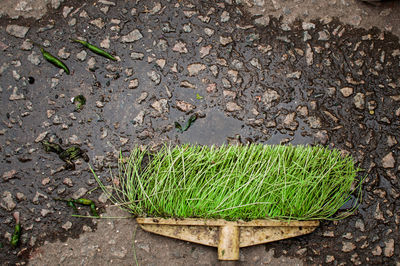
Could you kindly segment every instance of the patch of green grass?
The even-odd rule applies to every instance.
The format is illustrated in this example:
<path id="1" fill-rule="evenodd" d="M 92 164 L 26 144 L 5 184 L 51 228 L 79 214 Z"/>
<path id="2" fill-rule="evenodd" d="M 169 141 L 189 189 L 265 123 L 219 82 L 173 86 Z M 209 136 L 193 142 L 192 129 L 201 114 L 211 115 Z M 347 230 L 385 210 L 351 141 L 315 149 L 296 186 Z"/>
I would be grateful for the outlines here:
<path id="1" fill-rule="evenodd" d="M 107 190 L 95 174 L 96 179 L 112 201 L 135 215 L 143 217 L 177 217 L 222 218 L 227 220 L 276 219 L 291 220 L 340 219 L 354 211 L 355 207 L 344 215 L 333 216 L 350 198 L 352 184 L 357 182 L 357 173 L 360 169 L 355 167 L 352 157 L 343 157 L 339 151 L 317 146 L 293 146 L 252 144 L 245 146 L 213 146 L 187 145 L 172 147 L 165 146 L 159 152 L 153 153 L 135 147 L 128 158 L 121 156 L 119 162 L 119 175 L 113 176 L 114 184 L 112 190 Z"/>

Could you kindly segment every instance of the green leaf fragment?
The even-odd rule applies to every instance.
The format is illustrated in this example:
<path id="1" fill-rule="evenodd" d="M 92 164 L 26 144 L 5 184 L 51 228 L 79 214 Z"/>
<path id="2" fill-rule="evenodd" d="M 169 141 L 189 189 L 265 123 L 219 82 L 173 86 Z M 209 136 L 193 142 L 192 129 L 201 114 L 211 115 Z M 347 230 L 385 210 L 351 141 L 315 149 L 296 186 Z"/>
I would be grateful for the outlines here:
<path id="1" fill-rule="evenodd" d="M 16 247 L 18 244 L 20 239 L 21 233 L 21 226 L 20 224 L 16 224 L 16 226 L 15 226 L 13 235 L 12 235 L 10 243 L 12 247 Z"/>
<path id="2" fill-rule="evenodd" d="M 200 100 L 203 99 L 203 96 L 202 96 L 197 93 L 196 95 L 196 99 Z"/>
<path id="3" fill-rule="evenodd" d="M 86 99 L 83 95 L 79 95 L 73 98 L 73 103 L 75 104 L 76 108 L 76 110 L 81 110 L 86 103 Z"/>

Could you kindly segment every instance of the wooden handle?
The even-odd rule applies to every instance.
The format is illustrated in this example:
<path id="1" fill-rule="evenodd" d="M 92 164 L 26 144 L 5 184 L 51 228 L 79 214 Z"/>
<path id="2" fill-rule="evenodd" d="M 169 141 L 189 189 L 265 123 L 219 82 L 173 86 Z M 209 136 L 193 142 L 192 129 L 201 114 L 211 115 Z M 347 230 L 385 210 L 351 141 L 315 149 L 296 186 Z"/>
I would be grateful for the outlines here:
<path id="1" fill-rule="evenodd" d="M 229 225 L 221 226 L 219 229 L 218 255 L 218 259 L 221 260 L 239 260 L 239 234 L 240 230 L 239 227 L 234 225 L 228 224 Z"/>

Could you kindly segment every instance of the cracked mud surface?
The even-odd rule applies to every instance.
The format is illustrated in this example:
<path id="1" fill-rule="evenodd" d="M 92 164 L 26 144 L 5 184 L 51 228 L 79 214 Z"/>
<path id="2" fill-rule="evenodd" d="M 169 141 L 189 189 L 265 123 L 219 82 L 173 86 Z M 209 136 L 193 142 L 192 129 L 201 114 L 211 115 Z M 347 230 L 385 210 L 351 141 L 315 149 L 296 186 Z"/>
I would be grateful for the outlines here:
<path id="1" fill-rule="evenodd" d="M 399 260 L 400 187 L 399 183 L 400 49 L 399 39 L 395 34 L 378 28 L 366 29 L 345 24 L 338 19 L 329 17 L 307 21 L 262 16 L 249 12 L 261 2 L 236 4 L 229 1 L 114 1 L 71 1 L 51 10 L 39 20 L 1 18 L 0 43 L 0 96 L 2 106 L 0 125 L 1 159 L 0 222 L 1 262 L 5 265 L 30 262 L 34 265 L 57 263 L 72 265 L 79 263 L 93 265 L 105 260 L 107 264 L 132 265 L 132 232 L 135 224 L 132 220 L 116 221 L 116 226 L 109 230 L 110 222 L 70 217 L 74 210 L 53 198 L 87 197 L 95 201 L 100 210 L 113 215 L 85 160 L 77 159 L 74 170 L 64 169 L 64 162 L 53 153 L 46 153 L 40 141 L 49 140 L 63 146 L 78 145 L 88 153 L 89 163 L 107 184 L 110 180 L 109 168 L 115 169 L 120 149 L 126 153 L 136 144 L 149 146 L 156 149 L 165 143 L 233 144 L 253 142 L 271 144 L 319 144 L 340 149 L 345 154 L 351 154 L 364 171 L 363 201 L 355 214 L 341 221 L 324 221 L 313 234 L 266 245 L 243 249 L 239 264 L 293 263 L 368 264 L 395 265 Z M 139 264 L 160 264 L 167 261 L 175 265 L 199 263 L 210 265 L 218 264 L 214 249 L 149 235 L 138 228 L 136 250 Z M 119 60 L 114 63 L 68 40 L 75 37 L 83 38 L 115 55 Z M 68 75 L 44 60 L 37 46 L 31 46 L 31 39 L 65 62 L 72 73 Z M 15 224 L 12 213 L 16 211 L 20 212 L 23 231 L 20 245 L 14 249 L 8 244 Z M 174 122 L 184 123 L 194 113 L 199 117 L 187 131 L 180 133 L 175 130 Z M 87 102 L 79 112 L 70 99 L 81 94 L 85 96 Z M 396 13 L 396 5 L 381 7 L 382 11 L 392 8 L 388 15 Z M 87 216 L 90 210 L 81 206 L 79 213 Z M 127 233 L 118 236 L 113 230 Z"/>

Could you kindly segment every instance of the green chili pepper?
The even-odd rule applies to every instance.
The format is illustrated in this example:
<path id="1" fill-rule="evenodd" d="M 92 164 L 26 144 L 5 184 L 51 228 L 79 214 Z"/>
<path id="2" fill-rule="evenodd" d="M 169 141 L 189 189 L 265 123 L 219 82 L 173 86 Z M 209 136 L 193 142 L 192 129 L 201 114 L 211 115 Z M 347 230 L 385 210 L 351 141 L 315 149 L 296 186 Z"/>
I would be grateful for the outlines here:
<path id="1" fill-rule="evenodd" d="M 69 76 L 70 72 L 67 66 L 60 60 L 49 53 L 50 52 L 45 51 L 41 46 L 40 49 L 44 58 L 49 62 L 58 67 L 64 69 L 64 70 Z"/>
<path id="2" fill-rule="evenodd" d="M 17 223 L 14 229 L 14 232 L 11 238 L 10 245 L 11 243 L 11 246 L 15 248 L 18 244 L 20 239 L 21 233 L 21 225 L 18 223 Z"/>
<path id="3" fill-rule="evenodd" d="M 87 199 L 83 198 L 78 199 L 74 200 L 74 202 L 80 204 L 90 206 L 88 205 L 94 204 L 92 200 Z"/>
<path id="4" fill-rule="evenodd" d="M 98 213 L 97 212 L 96 207 L 94 203 L 93 202 L 90 206 L 90 208 L 92 216 L 99 217 Z"/>
<path id="5" fill-rule="evenodd" d="M 183 131 L 186 131 L 191 125 L 191 124 L 197 120 L 197 116 L 198 115 L 195 114 L 191 115 L 186 124 L 184 128 L 183 127 Z"/>
<path id="6" fill-rule="evenodd" d="M 76 42 L 81 44 L 86 47 L 90 50 L 102 56 L 112 60 L 114 61 L 118 60 L 110 54 L 103 50 L 85 41 L 77 39 L 71 39 L 72 42 Z"/>
<path id="7" fill-rule="evenodd" d="M 70 201 L 67 201 L 67 205 L 68 207 L 72 207 L 74 210 L 75 211 L 77 212 L 78 210 L 73 201 L 72 200 L 68 200 Z"/>

